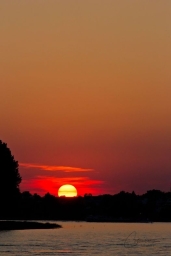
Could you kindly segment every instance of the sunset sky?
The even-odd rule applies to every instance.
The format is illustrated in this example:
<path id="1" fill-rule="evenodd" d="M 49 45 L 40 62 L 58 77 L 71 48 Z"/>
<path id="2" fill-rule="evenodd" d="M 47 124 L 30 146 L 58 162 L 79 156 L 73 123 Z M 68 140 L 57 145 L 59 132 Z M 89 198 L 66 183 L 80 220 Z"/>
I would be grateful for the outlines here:
<path id="1" fill-rule="evenodd" d="M 165 0 L 21 0 L 0 0 L 0 139 L 7 144 L 15 158 L 20 164 L 19 171 L 23 179 L 19 190 L 43 195 L 48 192 L 57 196 L 58 188 L 64 184 L 70 184 L 76 187 L 80 196 L 90 192 L 94 195 L 105 194 L 115 194 L 122 190 L 141 194 L 151 189 L 158 189 L 169 192 L 171 183 L 171 0 Z"/>

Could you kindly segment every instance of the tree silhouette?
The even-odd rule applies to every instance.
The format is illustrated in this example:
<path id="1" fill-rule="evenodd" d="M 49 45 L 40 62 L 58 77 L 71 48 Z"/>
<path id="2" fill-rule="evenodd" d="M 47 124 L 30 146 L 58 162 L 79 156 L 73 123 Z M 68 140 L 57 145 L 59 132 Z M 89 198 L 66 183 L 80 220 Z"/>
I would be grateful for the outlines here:
<path id="1" fill-rule="evenodd" d="M 19 166 L 17 161 L 15 161 L 14 157 L 11 153 L 11 150 L 8 148 L 6 143 L 3 143 L 0 139 L 0 197 L 1 199 L 5 199 L 9 197 L 11 198 L 19 194 L 19 185 L 21 181 L 22 180 L 20 175 L 18 169 Z"/>

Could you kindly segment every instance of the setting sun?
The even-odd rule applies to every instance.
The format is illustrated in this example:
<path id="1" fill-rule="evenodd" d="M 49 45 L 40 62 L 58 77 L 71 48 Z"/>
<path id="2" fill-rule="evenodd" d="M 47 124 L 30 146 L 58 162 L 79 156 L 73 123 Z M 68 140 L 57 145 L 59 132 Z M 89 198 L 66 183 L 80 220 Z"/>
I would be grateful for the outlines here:
<path id="1" fill-rule="evenodd" d="M 58 192 L 58 196 L 60 197 L 62 196 L 69 197 L 73 197 L 77 196 L 77 190 L 73 185 L 65 184 L 67 185 L 63 185 L 59 188 Z"/>

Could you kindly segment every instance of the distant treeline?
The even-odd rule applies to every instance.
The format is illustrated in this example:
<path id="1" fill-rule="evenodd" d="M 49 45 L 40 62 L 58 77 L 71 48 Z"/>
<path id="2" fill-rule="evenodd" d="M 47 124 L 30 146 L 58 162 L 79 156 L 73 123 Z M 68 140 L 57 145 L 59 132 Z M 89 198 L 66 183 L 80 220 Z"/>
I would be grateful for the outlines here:
<path id="1" fill-rule="evenodd" d="M 23 220 L 76 220 L 99 221 L 171 221 L 171 192 L 165 193 L 158 190 L 153 190 L 147 191 L 147 193 L 143 195 L 137 195 L 133 192 L 129 193 L 123 191 L 114 195 L 106 195 L 92 196 L 91 194 L 87 194 L 83 197 L 79 196 L 74 198 L 56 197 L 48 193 L 42 197 L 37 194 L 32 195 L 28 191 L 21 193 L 19 189 L 19 186 L 22 180 L 19 171 L 19 165 L 7 145 L 7 144 L 0 140 L 0 219 Z"/>
<path id="2" fill-rule="evenodd" d="M 65 220 L 110 221 L 131 221 L 135 222 L 158 221 L 171 221 L 171 192 L 166 193 L 158 190 L 151 190 L 142 195 L 136 195 L 134 192 L 130 193 L 123 191 L 114 195 L 104 194 L 106 195 L 93 196 L 90 194 L 86 194 L 82 198 L 81 196 L 72 198 L 56 197 L 48 193 L 42 197 L 37 194 L 32 195 L 27 191 L 7 198 L 3 197 L 0 201 L 0 219 L 42 220 Z"/>

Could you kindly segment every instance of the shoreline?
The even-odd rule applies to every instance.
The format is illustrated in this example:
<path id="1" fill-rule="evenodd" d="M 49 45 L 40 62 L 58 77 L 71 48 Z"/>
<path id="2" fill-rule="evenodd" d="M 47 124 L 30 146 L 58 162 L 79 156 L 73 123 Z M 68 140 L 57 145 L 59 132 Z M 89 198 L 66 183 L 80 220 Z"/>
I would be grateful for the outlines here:
<path id="1" fill-rule="evenodd" d="M 60 226 L 59 224 L 46 222 L 47 223 L 40 222 L 30 221 L 24 221 L 6 220 L 0 220 L 0 230 L 20 230 L 37 229 L 51 229 L 62 228 L 61 224 Z"/>

